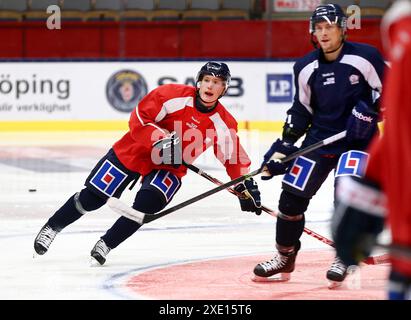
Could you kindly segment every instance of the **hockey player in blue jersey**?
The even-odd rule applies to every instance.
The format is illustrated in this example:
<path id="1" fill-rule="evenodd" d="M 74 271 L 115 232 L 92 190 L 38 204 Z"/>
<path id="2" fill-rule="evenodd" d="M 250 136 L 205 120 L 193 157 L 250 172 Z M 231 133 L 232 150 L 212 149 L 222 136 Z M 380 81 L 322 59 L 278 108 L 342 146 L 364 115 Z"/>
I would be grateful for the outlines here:
<path id="1" fill-rule="evenodd" d="M 334 186 L 340 175 L 360 175 L 368 155 L 364 151 L 376 131 L 379 111 L 378 100 L 382 90 L 382 78 L 385 62 L 376 48 L 368 45 L 346 41 L 347 18 L 340 6 L 331 4 L 317 6 L 310 19 L 310 32 L 312 41 L 316 49 L 298 60 L 294 65 L 295 95 L 293 104 L 288 111 L 282 133 L 282 138 L 274 142 L 264 157 L 262 180 L 268 180 L 274 176 L 284 174 L 278 208 L 279 212 L 276 228 L 276 252 L 272 260 L 260 263 L 254 269 L 254 281 L 288 280 L 294 270 L 296 257 L 301 244 L 299 240 L 303 232 L 305 221 L 305 212 L 311 200 L 328 176 L 331 171 L 335 170 Z M 294 145 L 300 137 L 305 136 L 301 147 L 308 146 L 340 132 L 347 130 L 346 138 L 317 150 L 288 163 L 281 163 L 277 160 L 299 150 Z M 347 267 L 336 257 L 326 275 L 332 286 L 341 284 L 347 274 Z"/>

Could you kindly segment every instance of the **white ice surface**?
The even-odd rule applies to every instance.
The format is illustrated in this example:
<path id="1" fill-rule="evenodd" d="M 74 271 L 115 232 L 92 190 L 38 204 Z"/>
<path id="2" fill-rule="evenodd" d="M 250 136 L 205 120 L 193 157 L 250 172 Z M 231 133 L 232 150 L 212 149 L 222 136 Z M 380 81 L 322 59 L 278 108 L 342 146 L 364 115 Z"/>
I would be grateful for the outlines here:
<path id="1" fill-rule="evenodd" d="M 74 193 L 81 189 L 88 172 L 46 172 L 39 172 L 18 168 L 4 160 L 0 165 L 0 299 L 132 299 L 137 298 L 122 288 L 123 280 L 139 270 L 186 261 L 238 255 L 265 254 L 270 257 L 274 249 L 276 219 L 264 213 L 260 216 L 240 211 L 238 200 L 228 192 L 222 191 L 143 227 L 134 235 L 109 254 L 107 262 L 103 267 L 89 267 L 89 253 L 95 243 L 114 222 L 119 217 L 105 206 L 98 210 L 85 216 L 62 231 L 56 238 L 46 255 L 33 258 L 33 241 L 38 231 L 52 214 Z M 18 158 L 33 157 L 47 159 L 51 157 L 56 161 L 91 169 L 112 143 L 121 136 L 122 132 L 102 133 L 0 133 L 1 154 L 4 159 L 13 154 L 13 164 Z M 332 181 L 329 177 L 317 195 L 312 201 L 306 215 L 306 227 L 328 237 L 333 194 Z M 253 161 L 252 170 L 257 168 L 265 151 L 277 137 L 277 133 L 241 132 L 243 143 Z M 183 181 L 183 186 L 169 207 L 215 187 L 212 183 L 190 171 Z M 277 178 L 264 182 L 257 178 L 262 195 L 263 205 L 277 210 L 281 179 Z M 210 152 L 195 163 L 211 175 L 225 181 L 229 180 L 221 164 L 215 161 Z M 329 250 L 330 247 L 308 235 L 304 234 L 302 240 L 304 250 L 320 248 Z M 72 157 L 69 147 L 95 147 L 95 151 L 83 157 Z M 131 204 L 136 188 L 132 191 L 126 190 L 121 199 Z M 46 148 L 58 146 L 54 151 Z"/>

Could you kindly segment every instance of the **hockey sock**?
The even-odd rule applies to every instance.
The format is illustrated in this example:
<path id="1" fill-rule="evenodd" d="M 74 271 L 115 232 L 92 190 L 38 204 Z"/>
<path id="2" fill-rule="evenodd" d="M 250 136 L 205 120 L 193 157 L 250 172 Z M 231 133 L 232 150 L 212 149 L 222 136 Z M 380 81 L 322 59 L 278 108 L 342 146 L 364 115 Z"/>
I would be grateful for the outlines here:
<path id="1" fill-rule="evenodd" d="M 106 233 L 105 235 L 101 237 L 109 248 L 112 249 L 116 248 L 118 245 L 128 238 L 138 230 L 142 226 L 136 222 L 124 217 L 120 217 L 114 224 Z"/>
<path id="2" fill-rule="evenodd" d="M 131 220 L 124 217 L 120 217 L 110 229 L 106 233 L 102 238 L 109 248 L 113 249 L 115 248 L 139 229 L 142 226 L 136 222 Z M 149 214 L 153 214 L 159 211 L 165 207 L 167 203 L 165 200 L 163 195 L 156 191 L 149 189 L 143 189 L 138 192 L 134 201 L 133 208 L 139 211 Z"/>
<path id="3" fill-rule="evenodd" d="M 70 197 L 67 201 L 61 208 L 57 210 L 55 214 L 49 219 L 48 224 L 55 230 L 59 231 L 77 220 L 81 217 L 86 213 L 98 209 L 106 203 L 106 200 L 100 197 L 86 188 L 79 193 L 77 193 Z"/>
<path id="4" fill-rule="evenodd" d="M 282 246 L 292 246 L 296 245 L 302 234 L 304 229 L 305 221 L 304 215 L 301 215 L 301 219 L 296 221 L 292 221 L 286 220 L 280 217 L 278 218 L 276 226 L 276 242 Z"/>
<path id="5" fill-rule="evenodd" d="M 76 208 L 74 199 L 75 195 L 72 195 L 67 201 L 61 208 L 57 210 L 53 216 L 48 220 L 48 223 L 52 229 L 60 231 L 70 224 L 79 219 L 83 214 L 79 212 Z"/>
<path id="6" fill-rule="evenodd" d="M 280 196 L 279 205 L 279 213 L 276 228 L 276 243 L 283 246 L 295 246 L 304 231 L 305 219 L 304 213 L 308 206 L 310 199 L 295 195 L 287 191 L 283 190 Z"/>

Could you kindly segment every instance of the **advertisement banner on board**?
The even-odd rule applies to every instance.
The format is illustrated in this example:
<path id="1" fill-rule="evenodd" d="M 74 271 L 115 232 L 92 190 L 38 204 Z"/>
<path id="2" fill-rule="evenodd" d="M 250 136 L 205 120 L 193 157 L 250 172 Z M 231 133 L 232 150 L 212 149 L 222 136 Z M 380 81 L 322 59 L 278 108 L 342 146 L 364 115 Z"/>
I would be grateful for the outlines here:
<path id="1" fill-rule="evenodd" d="M 171 83 L 177 83 L 195 86 L 196 74 L 205 62 L 201 61 L 191 62 L 15 62 L 1 63 L 0 84 L 0 121 L 83 120 L 127 120 L 131 112 L 146 94 L 160 85 Z M 277 121 L 284 120 L 286 110 L 291 106 L 294 93 L 294 83 L 292 71 L 293 62 L 227 62 L 231 72 L 232 78 L 228 92 L 220 101 L 240 121 Z"/>

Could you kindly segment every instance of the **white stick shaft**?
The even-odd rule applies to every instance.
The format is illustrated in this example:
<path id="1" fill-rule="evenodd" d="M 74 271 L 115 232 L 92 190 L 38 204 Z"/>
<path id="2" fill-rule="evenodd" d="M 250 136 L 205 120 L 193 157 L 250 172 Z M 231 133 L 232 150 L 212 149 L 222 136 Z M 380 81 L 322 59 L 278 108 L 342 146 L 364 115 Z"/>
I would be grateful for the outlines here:
<path id="1" fill-rule="evenodd" d="M 117 198 L 113 197 L 110 197 L 107 201 L 108 206 L 115 212 L 134 221 L 135 221 L 140 224 L 143 224 L 143 220 L 145 216 L 145 214 L 130 207 Z"/>
<path id="2" fill-rule="evenodd" d="M 327 145 L 339 140 L 345 137 L 346 135 L 346 131 L 343 131 L 339 133 L 328 138 L 324 140 L 323 141 L 324 145 Z"/>

